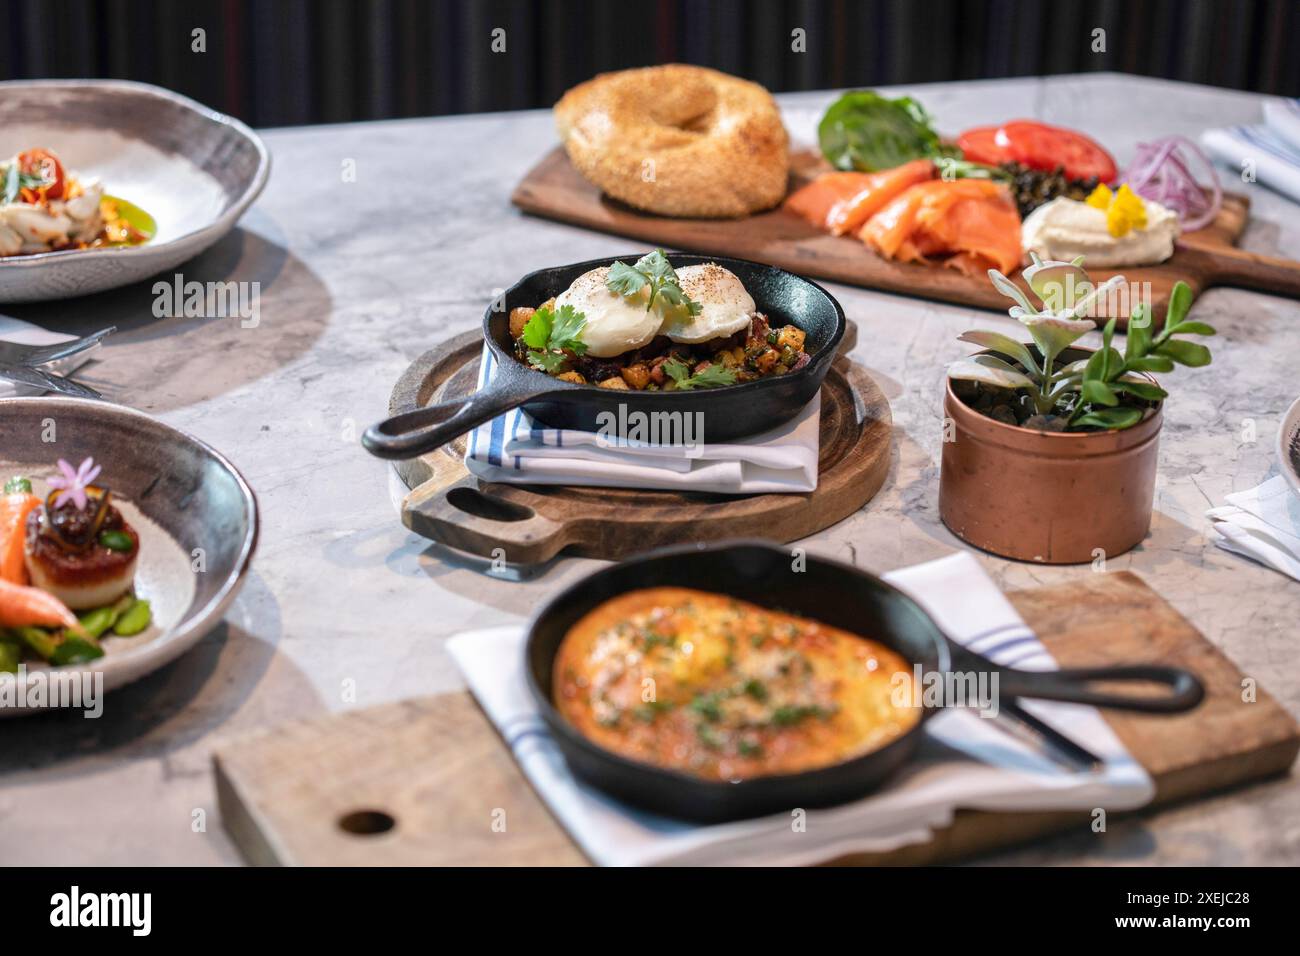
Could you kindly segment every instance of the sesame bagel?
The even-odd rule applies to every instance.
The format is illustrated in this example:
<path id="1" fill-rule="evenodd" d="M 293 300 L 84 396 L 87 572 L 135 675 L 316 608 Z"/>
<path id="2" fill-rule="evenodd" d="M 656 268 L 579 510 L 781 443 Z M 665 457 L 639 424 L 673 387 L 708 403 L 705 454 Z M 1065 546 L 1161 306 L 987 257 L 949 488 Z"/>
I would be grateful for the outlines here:
<path id="1" fill-rule="evenodd" d="M 739 217 L 774 206 L 785 196 L 788 174 L 788 138 L 773 98 L 762 86 L 702 67 L 673 64 L 602 74 L 569 90 L 554 107 L 557 126 L 568 155 L 581 174 L 609 195 L 639 209 L 670 216 L 713 218 Z"/>

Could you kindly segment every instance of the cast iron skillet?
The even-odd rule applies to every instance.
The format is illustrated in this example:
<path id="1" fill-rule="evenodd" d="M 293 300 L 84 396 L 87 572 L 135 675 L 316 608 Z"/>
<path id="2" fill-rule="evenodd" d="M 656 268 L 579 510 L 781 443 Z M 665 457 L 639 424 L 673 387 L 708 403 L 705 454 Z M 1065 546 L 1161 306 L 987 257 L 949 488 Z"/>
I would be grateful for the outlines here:
<path id="1" fill-rule="evenodd" d="M 526 679 L 542 716 L 572 771 L 581 779 L 623 801 L 661 814 L 703 822 L 716 822 L 847 802 L 872 790 L 910 758 L 922 740 L 924 722 L 939 710 L 928 706 L 913 729 L 878 750 L 822 769 L 728 783 L 709 781 L 621 757 L 588 741 L 554 708 L 552 701 L 552 665 L 562 639 L 583 615 L 611 597 L 635 589 L 668 586 L 690 587 L 730 595 L 762 606 L 796 613 L 869 637 L 890 647 L 923 672 L 969 669 L 973 660 L 999 672 L 1001 707 L 1021 696 L 1154 713 L 1174 713 L 1194 708 L 1204 695 L 1197 677 L 1182 669 L 1152 666 L 1030 672 L 998 667 L 950 642 L 918 604 L 884 581 L 850 566 L 807 555 L 805 571 L 793 572 L 791 552 L 770 542 L 736 540 L 707 547 L 688 546 L 664 549 L 606 568 L 564 590 L 540 610 L 532 622 L 525 649 Z M 1169 694 L 1132 697 L 1098 691 L 1088 685 L 1093 680 L 1146 682 L 1165 685 Z"/>
<path id="2" fill-rule="evenodd" d="M 797 372 L 719 389 L 679 392 L 651 392 L 606 389 L 564 382 L 523 365 L 514 358 L 508 312 L 518 306 L 535 307 L 564 291 L 581 274 L 616 261 L 636 262 L 639 252 L 535 271 L 523 278 L 485 311 L 482 330 L 496 368 L 490 386 L 463 399 L 428 406 L 391 417 L 368 428 L 361 439 L 365 448 L 379 458 L 409 459 L 426 453 L 520 404 L 537 420 L 550 427 L 598 431 L 600 412 L 618 413 L 620 404 L 629 411 L 703 413 L 703 439 L 718 442 L 763 432 L 793 418 L 817 393 L 835 355 L 846 326 L 843 309 L 822 286 L 780 269 L 744 260 L 674 253 L 669 256 L 674 267 L 715 262 L 735 273 L 774 326 L 792 323 L 807 333 L 805 348 L 811 361 Z"/>

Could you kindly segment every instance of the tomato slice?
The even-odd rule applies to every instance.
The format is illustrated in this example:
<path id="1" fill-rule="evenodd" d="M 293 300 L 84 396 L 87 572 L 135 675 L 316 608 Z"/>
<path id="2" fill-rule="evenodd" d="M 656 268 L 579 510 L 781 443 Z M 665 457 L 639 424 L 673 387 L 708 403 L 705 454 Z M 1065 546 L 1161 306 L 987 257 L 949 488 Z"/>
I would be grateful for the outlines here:
<path id="1" fill-rule="evenodd" d="M 1117 167 L 1109 153 L 1093 139 L 1078 131 L 1027 120 L 1008 122 L 997 129 L 994 135 L 994 144 L 1009 151 L 1012 159 L 1033 169 L 1048 170 L 1063 167 L 1065 175 L 1072 179 L 1089 179 L 1095 177 L 1104 183 L 1111 183 L 1117 178 Z"/>
<path id="2" fill-rule="evenodd" d="M 973 128 L 963 133 L 958 137 L 957 144 L 966 160 L 987 165 L 998 165 L 1012 160 L 1012 155 L 1010 151 L 996 142 L 997 127 L 988 126 Z"/>
<path id="3" fill-rule="evenodd" d="M 31 149 L 18 154 L 19 167 L 22 172 L 42 178 L 48 185 L 39 187 L 39 191 L 46 199 L 61 199 L 64 194 L 65 177 L 63 167 L 56 154 L 44 149 Z"/>

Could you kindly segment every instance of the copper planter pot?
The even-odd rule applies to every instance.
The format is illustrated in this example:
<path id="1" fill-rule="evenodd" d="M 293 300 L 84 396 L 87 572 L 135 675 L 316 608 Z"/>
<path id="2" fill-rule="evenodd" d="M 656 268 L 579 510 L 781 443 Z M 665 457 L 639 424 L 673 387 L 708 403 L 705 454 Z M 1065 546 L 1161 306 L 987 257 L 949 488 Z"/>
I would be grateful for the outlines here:
<path id="1" fill-rule="evenodd" d="M 966 542 L 1002 557 L 1053 564 L 1090 563 L 1101 553 L 1110 558 L 1126 552 L 1142 541 L 1150 527 L 1162 409 L 1127 430 L 1089 433 L 1043 432 L 1004 424 L 980 414 L 957 397 L 946 378 L 945 415 L 954 422 L 954 440 L 943 443 L 939 499 L 941 518 L 946 526 Z"/>

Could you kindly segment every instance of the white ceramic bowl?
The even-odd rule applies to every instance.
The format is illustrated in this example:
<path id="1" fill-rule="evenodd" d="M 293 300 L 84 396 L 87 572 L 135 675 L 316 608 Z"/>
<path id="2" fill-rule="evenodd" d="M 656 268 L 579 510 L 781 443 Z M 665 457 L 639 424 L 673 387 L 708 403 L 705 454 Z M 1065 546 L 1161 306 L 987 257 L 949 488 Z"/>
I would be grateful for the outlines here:
<path id="1" fill-rule="evenodd" d="M 264 186 L 270 171 L 270 157 L 262 141 L 244 124 L 179 95 L 151 85 L 123 81 L 57 80 L 0 82 L 0 158 L 38 147 L 54 150 L 68 169 L 101 179 L 107 193 L 125 199 L 149 213 L 157 222 L 157 235 L 140 246 L 64 251 L 0 258 L 0 303 L 48 301 L 96 292 L 143 280 L 172 268 L 202 252 L 230 231 Z"/>

